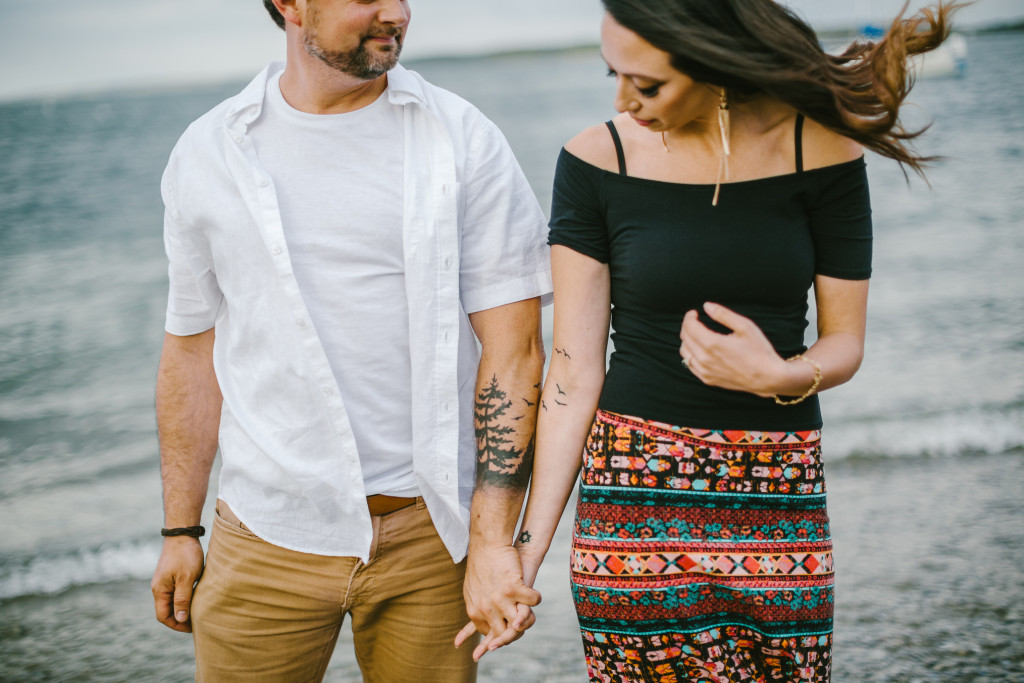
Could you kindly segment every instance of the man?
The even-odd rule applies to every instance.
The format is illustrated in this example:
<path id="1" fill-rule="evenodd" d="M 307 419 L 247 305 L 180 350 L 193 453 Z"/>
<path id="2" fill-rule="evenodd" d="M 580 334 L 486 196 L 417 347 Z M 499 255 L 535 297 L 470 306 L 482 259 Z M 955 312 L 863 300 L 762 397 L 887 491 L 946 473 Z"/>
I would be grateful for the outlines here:
<path id="1" fill-rule="evenodd" d="M 476 519 L 474 595 L 499 605 L 536 604 L 539 596 L 522 585 L 517 559 L 506 552 L 529 470 L 543 356 L 539 330 L 540 299 L 551 293 L 543 216 L 502 135 L 475 108 L 397 65 L 410 16 L 407 0 L 263 0 L 287 38 L 287 66 L 271 65 L 243 91 L 194 122 L 173 150 L 162 182 L 171 292 L 156 392 L 167 535 L 152 585 L 157 619 L 174 630 L 194 633 L 198 680 L 322 680 L 343 620 L 351 619 L 357 659 L 366 681 L 471 681 L 476 677 L 472 649 L 451 646 L 468 613 L 462 596 L 471 494 Z M 205 565 L 198 537 L 211 467 L 218 445 L 222 456 L 216 515 Z M 531 617 L 520 609 L 482 619 L 479 629 L 513 639 Z"/>

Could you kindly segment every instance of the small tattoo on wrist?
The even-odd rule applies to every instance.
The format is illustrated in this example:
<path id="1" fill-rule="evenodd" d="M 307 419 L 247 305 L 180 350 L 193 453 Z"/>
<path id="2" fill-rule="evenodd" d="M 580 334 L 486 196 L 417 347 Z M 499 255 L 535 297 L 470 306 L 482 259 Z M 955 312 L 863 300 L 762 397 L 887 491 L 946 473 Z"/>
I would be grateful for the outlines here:
<path id="1" fill-rule="evenodd" d="M 521 544 L 525 544 L 530 542 L 532 540 L 532 536 L 528 530 L 523 530 L 520 534 L 517 541 Z"/>

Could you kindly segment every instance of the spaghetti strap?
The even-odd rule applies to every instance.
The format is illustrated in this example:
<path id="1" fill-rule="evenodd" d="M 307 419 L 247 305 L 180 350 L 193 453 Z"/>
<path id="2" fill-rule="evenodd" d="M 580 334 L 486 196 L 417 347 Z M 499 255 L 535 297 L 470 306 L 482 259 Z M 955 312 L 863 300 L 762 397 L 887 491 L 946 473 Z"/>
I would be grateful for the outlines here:
<path id="1" fill-rule="evenodd" d="M 795 153 L 797 173 L 802 173 L 804 169 L 803 164 L 802 141 L 802 132 L 804 121 L 804 116 L 802 113 L 798 113 L 796 118 L 795 131 Z"/>
<path id="2" fill-rule="evenodd" d="M 619 170 L 620 175 L 626 175 L 626 165 L 624 152 L 620 137 L 613 122 L 609 120 L 605 124 L 609 130 L 615 146 L 618 162 Z"/>

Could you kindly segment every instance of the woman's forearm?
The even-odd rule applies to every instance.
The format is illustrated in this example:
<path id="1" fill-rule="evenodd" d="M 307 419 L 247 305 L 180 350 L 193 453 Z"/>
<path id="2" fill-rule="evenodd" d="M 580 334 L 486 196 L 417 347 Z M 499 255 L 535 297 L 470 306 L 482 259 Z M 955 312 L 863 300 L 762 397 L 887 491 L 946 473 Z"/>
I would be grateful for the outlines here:
<path id="1" fill-rule="evenodd" d="M 538 420 L 537 445 L 530 491 L 523 522 L 516 543 L 522 559 L 526 584 L 531 585 L 550 545 L 580 470 L 584 448 L 596 409 L 604 377 L 604 367 L 595 368 L 589 373 L 573 374 L 572 362 L 556 344 L 556 351 L 541 398 L 541 410 Z"/>
<path id="2" fill-rule="evenodd" d="M 605 379 L 610 312 L 610 274 L 607 265 L 560 245 L 554 245 L 551 252 L 554 289 L 554 329 L 551 362 L 540 399 L 536 437 L 536 449 L 528 500 L 522 526 L 515 542 L 522 562 L 525 582 L 531 586 L 541 562 L 551 542 L 581 466 L 584 448 Z"/>

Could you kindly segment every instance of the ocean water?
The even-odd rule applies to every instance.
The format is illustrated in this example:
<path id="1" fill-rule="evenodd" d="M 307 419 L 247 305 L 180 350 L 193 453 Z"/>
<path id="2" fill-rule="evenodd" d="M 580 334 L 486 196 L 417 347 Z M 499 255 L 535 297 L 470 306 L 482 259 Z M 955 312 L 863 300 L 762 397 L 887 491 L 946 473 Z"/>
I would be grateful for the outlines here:
<path id="1" fill-rule="evenodd" d="M 942 156 L 923 181 L 906 182 L 895 163 L 869 158 L 877 241 L 866 359 L 855 381 L 824 396 L 825 442 L 839 577 L 835 681 L 1024 681 L 1024 72 L 1024 33 L 969 35 L 970 64 L 964 78 L 921 81 L 912 96 L 911 120 L 933 124 L 918 148 Z M 0 680 L 185 681 L 192 676 L 190 640 L 155 623 L 147 582 L 159 552 L 160 490 L 152 395 L 166 292 L 159 180 L 168 152 L 188 122 L 244 85 L 231 83 L 216 87 L 112 93 L 0 104 Z M 611 117 L 611 89 L 595 49 L 418 62 L 411 67 L 479 105 L 504 131 L 545 208 L 559 146 L 582 128 Z M 581 681 L 586 677 L 567 584 L 565 523 L 537 584 L 545 596 L 537 625 L 521 642 L 484 658 L 481 681 Z M 332 681 L 359 680 L 345 635 L 327 676 Z"/>

